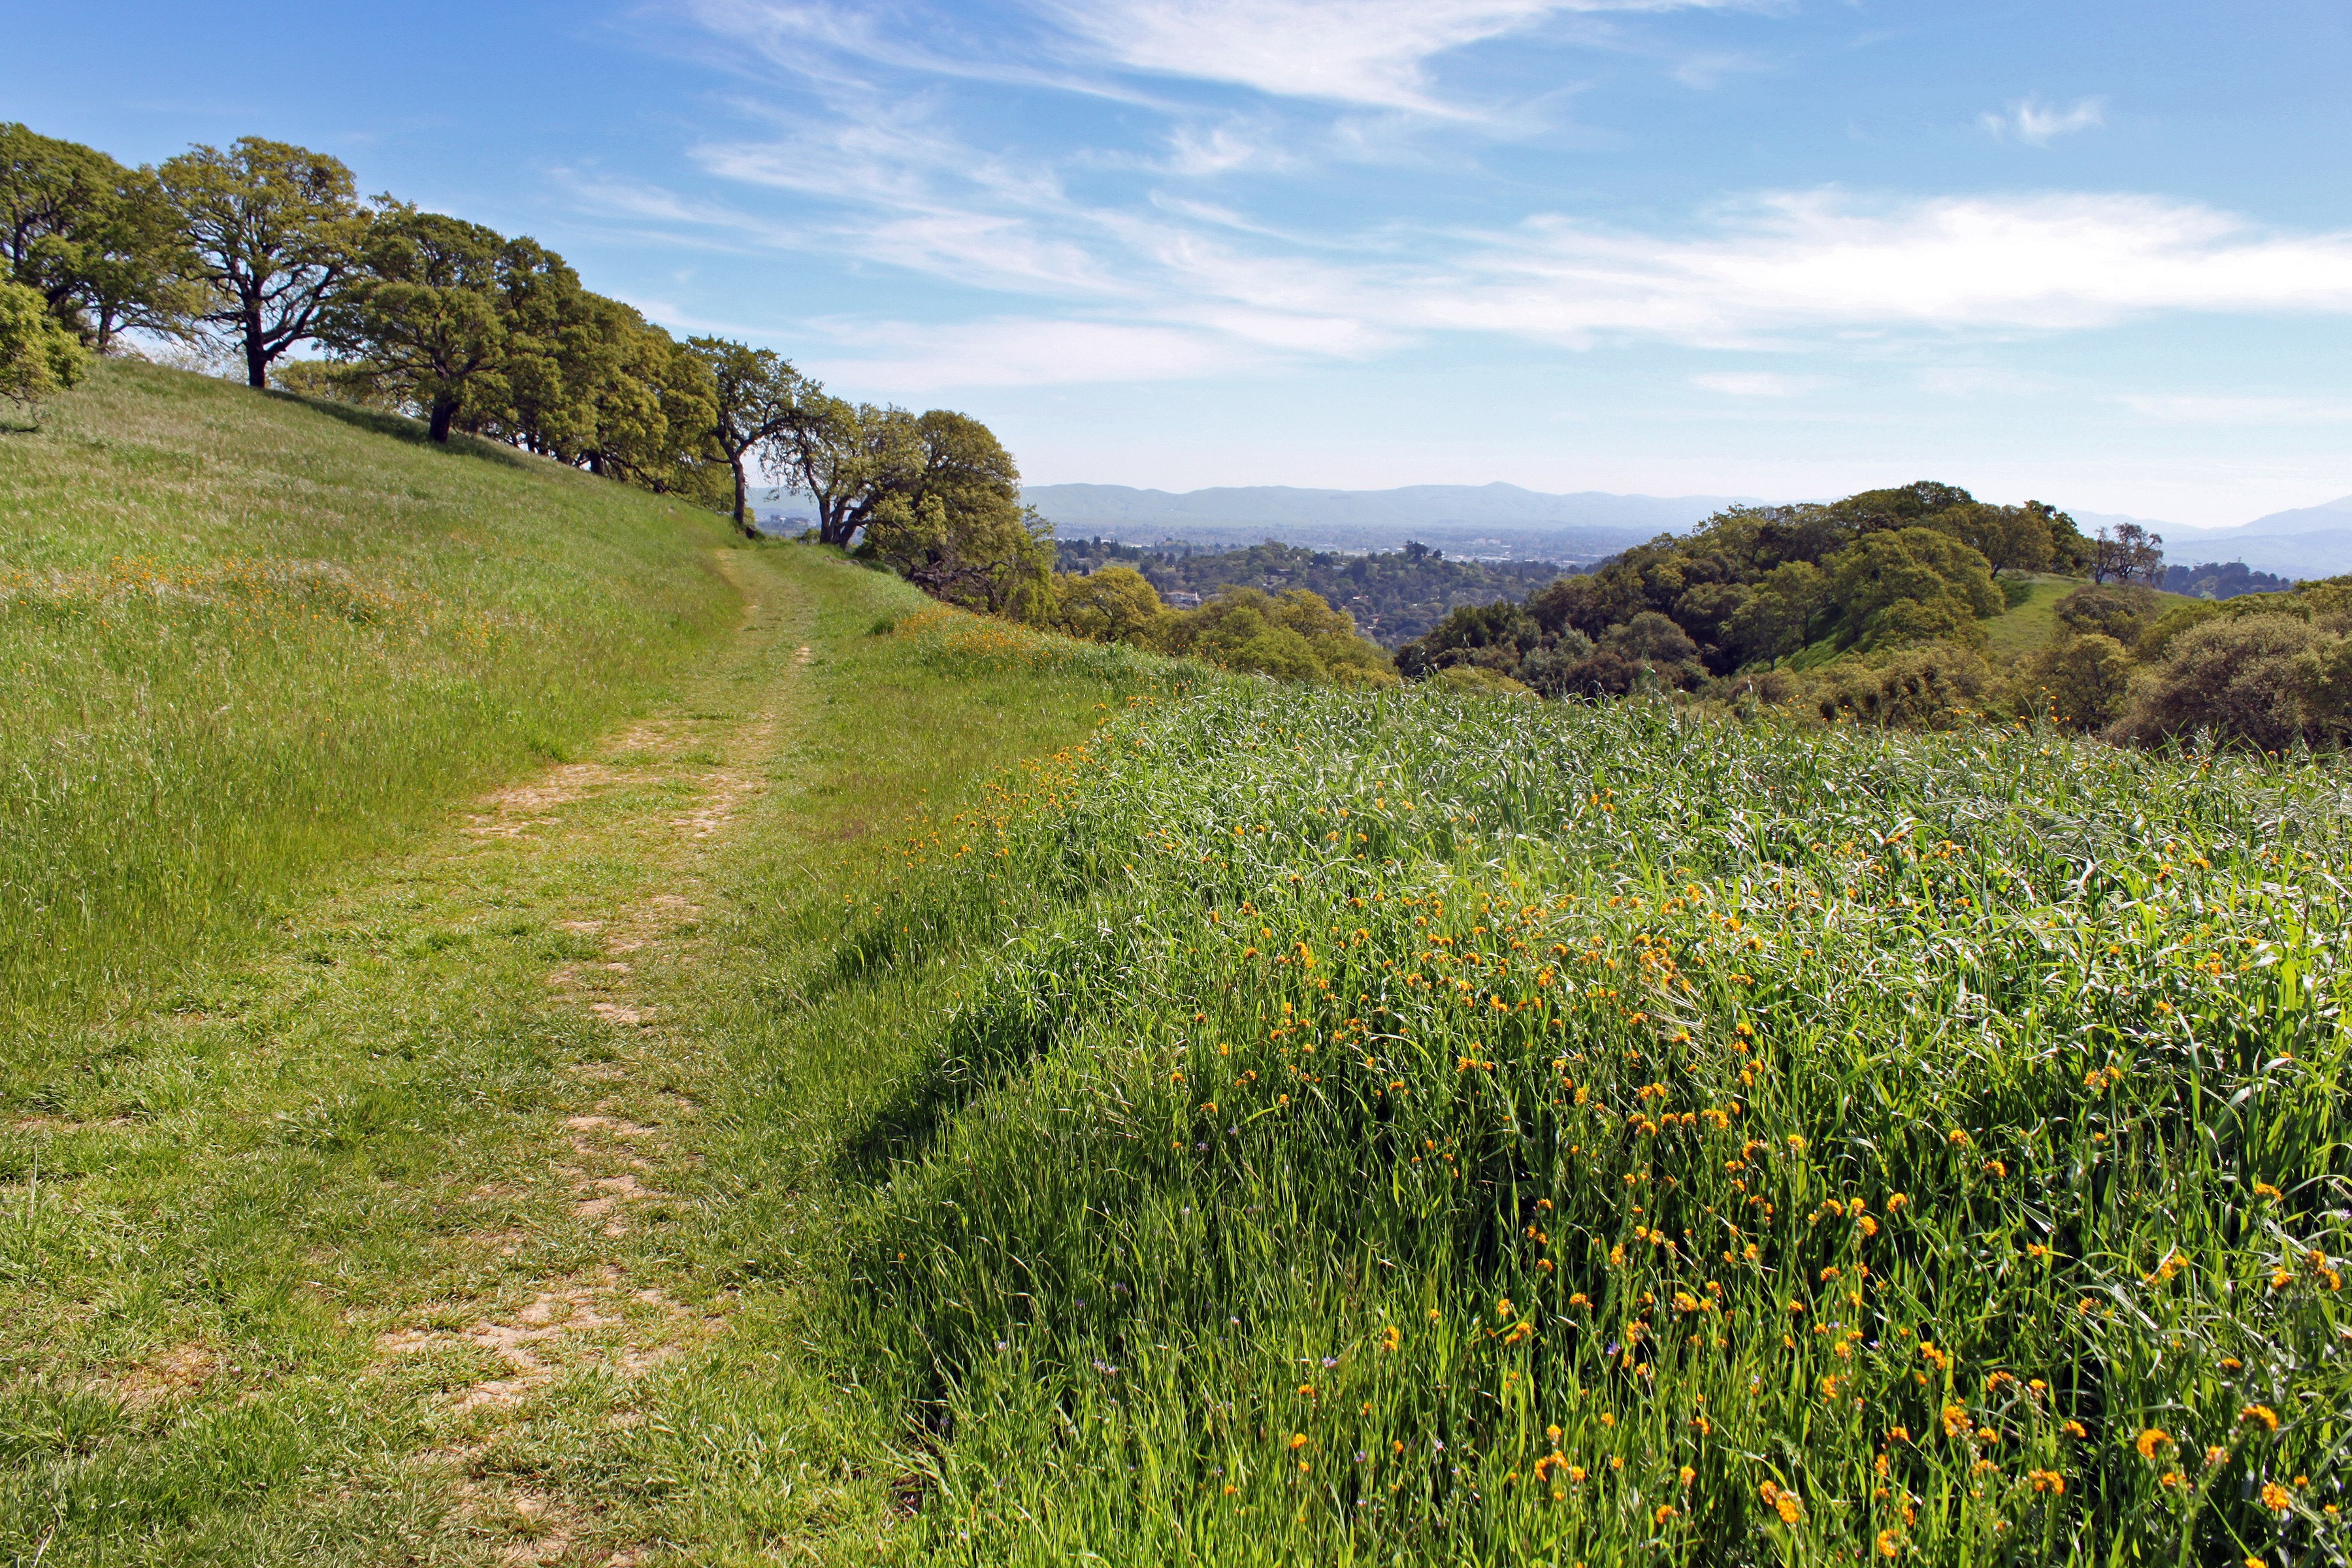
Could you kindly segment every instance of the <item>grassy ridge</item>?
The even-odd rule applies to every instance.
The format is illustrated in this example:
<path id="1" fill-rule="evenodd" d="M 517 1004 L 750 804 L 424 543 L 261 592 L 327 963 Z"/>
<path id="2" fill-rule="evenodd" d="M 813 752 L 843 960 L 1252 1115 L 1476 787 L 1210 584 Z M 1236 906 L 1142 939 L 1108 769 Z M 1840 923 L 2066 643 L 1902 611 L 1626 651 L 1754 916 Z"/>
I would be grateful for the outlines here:
<path id="1" fill-rule="evenodd" d="M 407 422 L 303 403 L 135 363 L 107 362 L 87 387 L 49 408 L 43 429 L 0 437 L 0 1016 L 35 1029 L 146 984 L 210 942 L 239 939 L 310 868 L 385 843 L 430 808 L 539 758 L 558 757 L 653 692 L 669 668 L 730 623 L 738 597 L 715 568 L 725 530 L 707 514 L 477 443 L 435 451 Z"/>
<path id="2" fill-rule="evenodd" d="M 2344 939 L 2342 776 L 2330 766 L 2150 759 L 2023 732 L 1904 738 L 1741 730 L 1661 711 L 1303 692 L 1234 683 L 1185 704 L 1153 704 L 908 847 L 909 889 L 844 947 L 849 961 L 885 964 L 996 931 L 894 1095 L 843 1143 L 845 1166 L 879 1183 L 845 1260 L 836 1310 L 931 1436 L 931 1542 L 968 1561 L 1418 1562 L 2340 1560 L 2347 1373 Z"/>

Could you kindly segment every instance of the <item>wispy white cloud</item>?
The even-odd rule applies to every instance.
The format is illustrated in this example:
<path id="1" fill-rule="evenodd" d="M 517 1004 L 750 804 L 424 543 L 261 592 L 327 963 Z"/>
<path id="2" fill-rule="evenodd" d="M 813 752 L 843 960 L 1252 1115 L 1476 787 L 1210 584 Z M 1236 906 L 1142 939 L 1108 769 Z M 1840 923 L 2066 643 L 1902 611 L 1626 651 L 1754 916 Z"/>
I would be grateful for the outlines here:
<path id="1" fill-rule="evenodd" d="M 1692 384 L 1705 390 L 1736 397 L 1780 399 L 1799 395 L 1828 384 L 1824 378 L 1765 372 L 1724 372 L 1704 374 L 1691 377 Z"/>
<path id="2" fill-rule="evenodd" d="M 1538 219 L 1459 259 L 1472 284 L 1433 301 L 1435 320 L 1465 327 L 1517 331 L 1571 342 L 1620 332 L 1698 343 L 1754 342 L 1832 331 L 2059 331 L 2100 326 L 2160 311 L 2352 311 L 2352 234 L 2266 235 L 2231 216 L 2197 205 L 2100 195 L 1935 199 L 1877 206 L 1827 191 L 1766 195 L 1720 216 L 1710 233 L 1672 237 L 1602 230 L 1559 218 Z"/>
<path id="3" fill-rule="evenodd" d="M 2105 125 L 2105 99 L 2095 97 L 2083 99 L 2063 109 L 2046 105 L 2032 97 L 2013 101 L 2002 111 L 1983 113 L 1979 121 L 1994 137 L 2043 147 L 2059 136 Z"/>
<path id="4" fill-rule="evenodd" d="M 1119 65 L 1147 72 L 1245 86 L 1265 93 L 1428 112 L 1457 112 L 1432 94 L 1425 72 L 1429 61 L 1451 50 L 1517 32 L 1560 13 L 1651 12 L 1713 5 L 1723 0 L 1044 0 L 1066 27 Z"/>
<path id="5" fill-rule="evenodd" d="M 1706 91 L 1711 90 L 1734 76 L 1764 68 L 1761 62 L 1745 53 L 1717 53 L 1694 54 L 1678 61 L 1670 72 L 1675 81 L 1695 90 Z"/>
<path id="6" fill-rule="evenodd" d="M 2040 375 L 2024 373 L 2012 365 L 1950 364 L 1924 366 L 1913 375 L 1913 383 L 1923 391 L 1943 396 L 1968 399 L 1995 396 L 2011 398 L 2041 395 L 2063 389 L 2060 384 Z"/>
<path id="7" fill-rule="evenodd" d="M 1567 14 L 1663 10 L 1716 0 L 1029 0 L 1020 44 L 926 33 L 887 0 L 853 11 L 819 0 L 688 0 L 709 26 L 794 73 L 789 106 L 747 94 L 737 106 L 754 127 L 693 150 L 702 170 L 741 194 L 739 205 L 608 183 L 588 196 L 615 215 L 733 245 L 815 250 L 956 286 L 930 307 L 950 321 L 920 346 L 892 324 L 829 323 L 845 361 L 902 372 L 913 385 L 962 374 L 993 384 L 1202 375 L 1290 363 L 1359 359 L 1444 334 L 1481 334 L 1576 348 L 1638 340 L 1720 349 L 1794 349 L 2068 331 L 2179 311 L 2352 314 L 2352 232 L 2284 234 L 2198 203 L 2096 193 L 1874 199 L 1832 188 L 1760 193 L 1675 224 L 1636 228 L 1553 212 L 1476 228 L 1397 216 L 1345 226 L 1240 199 L 1239 172 L 1305 179 L 1346 137 L 1410 121 L 1391 110 L 1439 110 L 1429 71 L 1438 56 Z M 982 131 L 935 61 L 953 58 L 970 74 L 1045 80 L 1141 71 L 1343 105 L 1153 106 L 1160 120 L 1116 152 L 1082 142 L 1027 153 L 992 118 Z M 2058 109 L 2026 99 L 1999 118 L 2001 135 L 2039 142 L 2101 121 L 2097 99 Z M 1721 371 L 1696 384 L 1730 396 L 1791 396 L 1802 379 Z M 765 216 L 764 192 L 794 197 L 789 226 Z"/>
<path id="8" fill-rule="evenodd" d="M 783 233 L 772 221 L 631 185 L 605 190 L 630 215 L 719 227 L 744 244 L 826 248 L 970 289 L 1033 300 L 1024 315 L 1065 314 L 1084 353 L 1017 358 L 1024 380 L 1066 364 L 1073 380 L 1097 379 L 1130 344 L 1138 377 L 1192 373 L 1284 358 L 1357 358 L 1438 332 L 1489 334 L 1575 348 L 1642 339 L 1723 349 L 1819 347 L 1853 338 L 2021 335 L 2095 328 L 2167 312 L 2352 314 L 2352 233 L 2279 235 L 2210 207 L 2148 197 L 2074 195 L 1868 201 L 1837 190 L 1766 194 L 1720 209 L 1677 233 L 1642 232 L 1542 215 L 1504 231 L 1390 227 L 1306 242 L 1212 205 L 1170 198 L 1129 207 L 1079 200 L 1046 172 L 996 164 L 946 138 L 900 128 L 882 135 L 891 153 L 870 168 L 872 128 L 818 138 L 705 148 L 705 165 L 730 181 L 824 197 L 828 215 Z M 1759 395 L 1769 379 L 1713 387 Z M 1228 343 L 1223 359 L 1199 344 Z"/>
<path id="9" fill-rule="evenodd" d="M 1242 86 L 1267 95 L 1460 119 L 1473 111 L 1432 91 L 1427 68 L 1441 55 L 1531 28 L 1552 17 L 1720 8 L 1757 4 L 1759 0 L 1028 0 L 1025 26 L 1013 15 L 996 15 L 984 33 L 958 27 L 947 15 L 902 4 L 852 5 L 843 0 L 676 0 L 702 28 L 745 47 L 768 64 L 806 75 L 823 74 L 841 59 L 931 76 L 1054 88 L 1092 95 L 1150 100 L 1126 77 Z M 1735 58 L 1713 55 L 1690 66 L 1702 73 L 1727 68 Z"/>
<path id="10" fill-rule="evenodd" d="M 2243 426 L 2352 424 L 2352 401 L 2286 396 L 2188 394 L 2184 395 L 2124 395 L 2116 400 L 2134 412 L 2152 420 L 2178 424 Z"/>
<path id="11" fill-rule="evenodd" d="M 1099 322 L 1049 318 L 996 318 L 947 327 L 897 321 L 834 321 L 811 323 L 843 346 L 811 362 L 846 384 L 924 394 L 942 389 L 1184 379 L 1248 371 L 1267 358 L 1246 344 L 1211 331 L 1132 323 Z"/>
<path id="12" fill-rule="evenodd" d="M 1168 155 L 1158 167 L 1171 174 L 1196 177 L 1220 175 L 1244 171 L 1262 173 L 1285 171 L 1297 167 L 1302 160 L 1273 127 L 1231 120 L 1207 126 L 1178 125 L 1170 137 Z"/>

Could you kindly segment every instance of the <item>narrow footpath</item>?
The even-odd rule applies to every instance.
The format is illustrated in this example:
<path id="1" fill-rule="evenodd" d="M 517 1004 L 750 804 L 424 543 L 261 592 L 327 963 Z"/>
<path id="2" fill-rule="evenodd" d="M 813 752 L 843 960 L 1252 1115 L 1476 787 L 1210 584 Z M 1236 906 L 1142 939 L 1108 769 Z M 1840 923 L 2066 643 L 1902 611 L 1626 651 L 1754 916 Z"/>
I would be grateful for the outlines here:
<path id="1" fill-rule="evenodd" d="M 360 864 L 286 920 L 259 955 L 188 982 L 157 1012 L 110 1025 L 89 1052 L 102 1113 L 19 1123 L 39 1155 L 22 1224 L 91 1259 L 76 1279 L 16 1279 L 0 1247 L 0 1354 L 44 1372 L 0 1428 L 66 1433 L 64 1457 L 0 1478 L 0 1520 L 28 1562 L 599 1564 L 892 1557 L 908 1504 L 900 1417 L 865 1396 L 802 1308 L 835 1213 L 826 1173 L 843 1128 L 893 1065 L 848 998 L 803 1003 L 790 976 L 832 941 L 847 893 L 866 900 L 897 872 L 888 847 L 915 813 L 950 806 L 987 773 L 1073 741 L 1103 715 L 1100 686 L 1013 668 L 941 675 L 895 626 L 922 604 L 903 584 L 807 549 L 768 547 L 723 556 L 745 604 L 740 630 L 674 682 L 675 696 L 593 747 L 483 798 L 454 803 L 447 827 L 404 852 Z M 868 1016 L 903 1021 L 927 1005 L 915 978 Z"/>

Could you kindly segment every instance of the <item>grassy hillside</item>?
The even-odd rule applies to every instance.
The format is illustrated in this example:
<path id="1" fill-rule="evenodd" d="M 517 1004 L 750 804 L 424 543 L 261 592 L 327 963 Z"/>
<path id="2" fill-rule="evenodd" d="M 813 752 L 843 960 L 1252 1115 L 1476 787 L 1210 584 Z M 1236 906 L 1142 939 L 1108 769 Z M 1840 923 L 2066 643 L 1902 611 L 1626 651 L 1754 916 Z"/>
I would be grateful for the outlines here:
<path id="1" fill-rule="evenodd" d="M 883 1386 L 934 1436 L 925 1530 L 952 1559 L 976 1562 L 2337 1561 L 2351 1384 L 2346 1341 L 2346 898 L 2327 870 L 2350 850 L 2333 765 L 2151 759 L 2030 732 L 1912 738 L 1743 729 L 1655 709 L 1345 695 L 1234 683 L 1180 705 L 1149 705 L 907 849 L 925 872 L 847 940 L 856 962 L 971 944 L 973 962 L 889 1097 L 841 1140 L 843 1167 L 876 1184 L 843 1250 L 836 1310 Z"/>
<path id="2" fill-rule="evenodd" d="M 905 1543 L 898 1414 L 845 1378 L 807 1310 L 845 1209 L 830 1157 L 900 1060 L 898 1039 L 955 982 L 945 953 L 845 968 L 836 940 L 904 880 L 903 823 L 930 800 L 946 818 L 1004 760 L 1072 745 L 1167 668 L 1142 655 L 1032 637 L 932 606 L 907 584 L 802 546 L 732 555 L 748 602 L 744 629 L 677 674 L 677 689 L 489 814 L 414 835 L 406 850 L 347 863 L 240 954 L 190 981 L 193 1005 L 95 1024 L 43 1115 L 0 1118 L 0 1562 L 63 1564 L 567 1563 L 870 1559 L 878 1544 Z"/>
<path id="3" fill-rule="evenodd" d="M 2007 611 L 1986 625 L 1990 657 L 2003 663 L 2037 652 L 2054 639 L 2059 626 L 2053 606 L 2068 593 L 2084 585 L 2083 580 L 2033 573 L 2006 584 L 2009 601 Z"/>
<path id="4" fill-rule="evenodd" d="M 195 951 L 247 938 L 299 877 L 342 856 L 386 846 L 429 807 L 569 750 L 646 696 L 736 616 L 737 596 L 714 564 L 725 531 L 706 514 L 478 442 L 434 450 L 411 425 L 132 363 L 106 362 L 86 387 L 51 405 L 38 431 L 0 433 L 0 1022 L 40 1028 L 151 988 Z"/>
<path id="5" fill-rule="evenodd" d="M 2060 626 L 2053 608 L 2067 594 L 2088 585 L 2086 579 L 2061 577 L 2045 574 L 2028 574 L 2007 581 L 2010 603 L 2007 611 L 1984 625 L 1989 639 L 1988 655 L 1999 666 L 2042 650 L 2057 638 Z M 2175 605 L 2200 603 L 2187 595 L 2160 591 L 2157 594 L 2158 616 Z"/>
<path id="6" fill-rule="evenodd" d="M 2341 1562 L 2347 1424 L 2347 853 L 2341 761 L 2122 752 L 2021 726 L 1937 736 L 1740 724 L 1685 709 L 1288 689 L 973 618 L 813 548 L 728 549 L 718 521 L 494 450 L 434 452 L 404 427 L 137 366 L 117 366 L 1 449 L 1 881 L 14 1078 L 0 1130 L 0 1556 L 45 1563 L 1182 1563 Z"/>

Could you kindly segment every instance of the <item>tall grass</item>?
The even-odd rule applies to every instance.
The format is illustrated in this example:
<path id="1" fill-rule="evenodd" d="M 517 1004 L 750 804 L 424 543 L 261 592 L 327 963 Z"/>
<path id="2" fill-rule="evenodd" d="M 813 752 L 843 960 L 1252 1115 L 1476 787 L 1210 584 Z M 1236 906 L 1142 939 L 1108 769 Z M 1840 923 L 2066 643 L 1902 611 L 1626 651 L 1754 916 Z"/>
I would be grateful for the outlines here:
<path id="1" fill-rule="evenodd" d="M 840 1272 L 839 1320 L 918 1421 L 929 1474 L 926 1538 L 956 1560 L 1153 1563 L 2344 1562 L 2344 1458 L 2352 1436 L 2352 1314 L 2346 1310 L 2346 775 L 2331 763 L 2134 756 L 2025 731 L 1906 738 L 1741 728 L 1636 704 L 1603 708 L 1283 689 L 1234 680 L 1185 703 L 1153 700 L 904 846 L 906 886 L 844 943 L 844 963 L 886 963 L 982 936 L 991 949 L 888 1102 L 844 1138 L 844 1163 L 876 1184 Z"/>
<path id="2" fill-rule="evenodd" d="M 0 1026 L 42 1033 L 163 982 L 188 957 L 250 933 L 299 877 L 339 858 L 375 847 L 454 796 L 570 748 L 647 696 L 669 668 L 731 622 L 737 597 L 714 567 L 719 523 L 693 510 L 488 447 L 434 450 L 408 424 L 265 395 L 149 365 L 106 363 L 86 388 L 55 403 L 39 431 L 0 434 Z"/>

